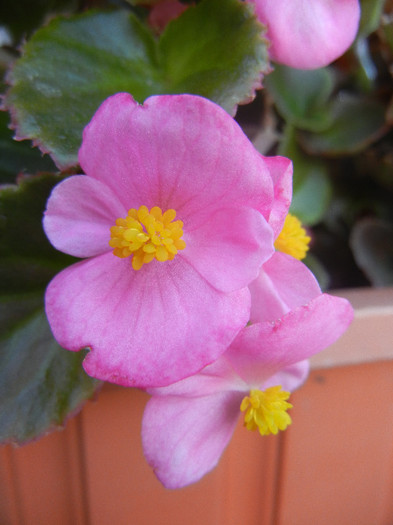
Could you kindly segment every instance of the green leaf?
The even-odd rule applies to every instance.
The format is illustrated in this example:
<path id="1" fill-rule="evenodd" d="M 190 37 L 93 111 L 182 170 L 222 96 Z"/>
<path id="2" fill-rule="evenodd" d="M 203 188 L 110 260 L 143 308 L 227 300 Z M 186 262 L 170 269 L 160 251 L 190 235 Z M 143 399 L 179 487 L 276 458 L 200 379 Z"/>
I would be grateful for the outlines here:
<path id="1" fill-rule="evenodd" d="M 331 156 L 345 155 L 357 153 L 361 151 L 383 135 L 387 130 L 385 115 L 385 106 L 378 101 L 347 94 L 339 94 L 331 107 L 332 115 L 332 123 L 329 128 L 319 133 L 304 133 L 298 136 L 302 146 L 309 152 L 313 154 L 321 154 Z"/>
<path id="2" fill-rule="evenodd" d="M 7 294 L 23 293 L 35 290 L 43 290 L 51 278 L 63 268 L 77 260 L 56 250 L 55 250 L 49 242 L 42 228 L 42 219 L 48 197 L 52 189 L 63 177 L 48 174 L 29 178 L 23 178 L 18 186 L 7 186 L 0 190 L 0 295 Z"/>
<path id="3" fill-rule="evenodd" d="M 196 7 L 190 7 L 179 17 L 171 22 L 162 36 L 159 45 L 160 56 L 166 75 L 169 79 L 168 92 L 183 93 L 195 93 L 213 100 L 233 114 L 237 104 L 252 97 L 260 79 L 261 72 L 268 70 L 266 43 L 261 38 L 262 27 L 253 16 L 253 11 L 249 6 L 235 0 L 205 0 Z"/>
<path id="4" fill-rule="evenodd" d="M 43 309 L 43 296 L 46 285 L 56 273 L 76 260 L 55 250 L 46 238 L 42 226 L 42 218 L 48 196 L 54 185 L 64 178 L 49 173 L 33 177 L 21 177 L 19 185 L 3 187 L 0 192 L 0 407 L 0 441 L 22 443 L 38 437 L 55 426 L 63 424 L 67 415 L 74 412 L 84 400 L 91 396 L 99 383 L 86 375 L 81 366 L 83 354 L 64 351 L 53 339 Z"/>
<path id="5" fill-rule="evenodd" d="M 265 86 L 273 98 L 280 114 L 284 117 L 286 121 L 301 129 L 312 131 L 320 131 L 326 129 L 331 123 L 331 114 L 328 102 L 334 86 L 333 76 L 332 71 L 326 68 L 314 70 L 299 70 L 275 64 L 273 72 L 265 79 Z"/>
<path id="6" fill-rule="evenodd" d="M 13 140 L 11 131 L 8 127 L 8 115 L 0 111 L 0 184 L 10 183 L 15 182 L 16 176 L 21 173 L 35 173 L 41 171 L 57 171 L 52 161 L 48 156 L 43 157 L 39 150 L 33 147 L 27 142 L 18 142 Z"/>
<path id="7" fill-rule="evenodd" d="M 360 0 L 361 6 L 361 18 L 360 23 L 359 30 L 358 34 L 363 37 L 367 36 L 378 29 L 380 24 L 383 11 L 385 3 L 385 0 Z"/>
<path id="8" fill-rule="evenodd" d="M 373 218 L 366 218 L 356 223 L 351 233 L 350 243 L 356 263 L 363 271 L 370 281 L 375 286 L 393 286 L 393 225 L 390 223 L 381 219 Z"/>
<path id="9" fill-rule="evenodd" d="M 42 306 L 42 299 L 36 298 L 36 305 L 32 307 L 33 298 L 21 297 L 18 302 L 0 299 L 0 311 L 14 312 L 19 321 L 11 332 L 0 339 L 0 443 L 11 442 L 21 444 L 41 436 L 57 426 L 63 425 L 67 416 L 74 413 L 86 399 L 90 397 L 101 383 L 86 375 L 81 365 L 84 356 L 82 352 L 76 353 L 67 351 L 59 347 L 52 337 Z M 21 316 L 22 309 L 25 309 L 25 314 Z"/>
<path id="10" fill-rule="evenodd" d="M 332 193 L 331 185 L 328 174 L 328 169 L 323 160 L 304 154 L 297 144 L 295 131 L 292 127 L 288 125 L 285 131 L 285 139 L 280 149 L 280 154 L 289 157 L 293 162 L 294 169 L 293 180 L 293 195 L 290 212 L 295 215 L 306 225 L 313 225 L 321 221 L 329 205 Z"/>
<path id="11" fill-rule="evenodd" d="M 220 104 L 229 111 L 244 100 L 251 97 L 260 80 L 262 71 L 267 69 L 266 43 L 261 36 L 261 28 L 249 5 L 235 0 L 204 0 L 196 6 L 188 8 L 178 19 L 171 22 L 159 41 L 134 15 L 122 11 L 108 12 L 90 12 L 65 19 L 57 18 L 38 31 L 26 45 L 22 56 L 9 75 L 11 86 L 4 103 L 11 111 L 18 136 L 34 140 L 44 152 L 49 152 L 60 167 L 75 166 L 83 130 L 102 101 L 112 94 L 123 91 L 131 93 L 137 101 L 142 102 L 152 94 L 187 92 L 204 96 Z"/>

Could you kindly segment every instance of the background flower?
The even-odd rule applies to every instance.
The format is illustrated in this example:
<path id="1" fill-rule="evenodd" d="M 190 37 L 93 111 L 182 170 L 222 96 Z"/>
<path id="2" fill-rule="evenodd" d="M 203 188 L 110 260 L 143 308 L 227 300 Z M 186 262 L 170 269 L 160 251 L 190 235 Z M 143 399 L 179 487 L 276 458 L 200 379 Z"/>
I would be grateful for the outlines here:
<path id="1" fill-rule="evenodd" d="M 257 17 L 267 26 L 267 37 L 271 44 L 269 51 L 272 60 L 298 69 L 312 69 L 326 66 L 344 53 L 354 41 L 358 28 L 360 16 L 359 0 L 252 0 L 255 4 Z"/>

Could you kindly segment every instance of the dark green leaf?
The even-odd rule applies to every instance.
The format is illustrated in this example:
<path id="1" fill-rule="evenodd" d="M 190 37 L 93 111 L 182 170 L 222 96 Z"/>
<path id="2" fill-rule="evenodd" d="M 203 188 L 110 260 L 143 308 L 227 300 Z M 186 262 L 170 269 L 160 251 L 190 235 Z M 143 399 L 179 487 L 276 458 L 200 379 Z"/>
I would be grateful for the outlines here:
<path id="1" fill-rule="evenodd" d="M 41 436 L 55 427 L 63 424 L 68 415 L 75 413 L 82 403 L 94 393 L 100 383 L 85 374 L 81 365 L 84 356 L 82 352 L 76 353 L 67 351 L 59 347 L 52 337 L 42 306 L 38 307 L 42 300 L 36 299 L 33 307 L 34 297 L 27 298 L 21 297 L 18 302 L 1 299 L 0 306 L 3 312 L 10 311 L 18 321 L 11 333 L 7 333 L 7 338 L 2 334 L 0 341 L 0 443 L 11 442 L 21 444 Z M 24 309 L 25 315 L 20 314 Z"/>
<path id="2" fill-rule="evenodd" d="M 362 151 L 364 149 L 374 141 L 379 138 L 387 131 L 387 127 L 385 119 L 385 108 L 383 104 L 377 101 L 354 96 L 346 94 L 340 94 L 334 101 L 331 107 L 333 121 L 331 125 L 328 129 L 319 133 L 304 133 L 300 136 L 302 145 L 308 151 L 313 154 L 320 154 L 334 156 L 352 154 Z"/>
<path id="3" fill-rule="evenodd" d="M 91 12 L 65 19 L 56 19 L 36 33 L 25 46 L 23 56 L 16 64 L 9 76 L 11 87 L 6 98 L 6 106 L 11 109 L 18 136 L 31 139 L 38 143 L 43 151 L 49 151 L 59 166 L 65 167 L 76 164 L 83 129 L 101 102 L 110 95 L 122 91 L 131 93 L 137 101 L 142 102 L 152 94 L 188 92 L 205 96 L 217 102 L 230 112 L 239 103 L 251 96 L 260 79 L 261 72 L 267 68 L 266 42 L 261 38 L 261 26 L 256 20 L 249 5 L 233 0 L 204 0 L 195 7 L 191 7 L 169 25 L 160 40 L 156 40 L 151 31 L 133 15 L 121 11 L 109 12 Z"/>
<path id="4" fill-rule="evenodd" d="M 333 77 L 332 73 L 329 69 L 305 70 L 299 70 L 279 65 L 275 65 L 274 70 L 265 80 L 265 86 L 272 95 L 278 110 L 286 121 L 301 129 L 312 131 L 320 131 L 325 129 L 331 124 L 331 117 L 330 108 L 328 102 L 333 89 Z"/>
<path id="5" fill-rule="evenodd" d="M 351 233 L 350 244 L 357 264 L 363 271 L 370 281 L 375 286 L 393 286 L 393 224 L 379 219 L 367 218 L 356 223 Z"/>
<path id="6" fill-rule="evenodd" d="M 360 0 L 361 6 L 361 17 L 359 30 L 359 34 L 363 37 L 367 36 L 371 33 L 377 30 L 380 24 L 384 6 L 386 0 Z"/>
<path id="7" fill-rule="evenodd" d="M 8 127 L 8 116 L 5 112 L 0 112 L 0 184 L 15 182 L 17 174 L 23 173 L 35 173 L 41 171 L 57 171 L 49 156 L 43 157 L 37 148 L 33 148 L 28 142 L 18 142 L 13 140 L 11 131 Z"/>
<path id="8" fill-rule="evenodd" d="M 43 290 L 51 278 L 63 268 L 77 259 L 61 253 L 54 249 L 47 239 L 42 227 L 42 219 L 48 197 L 52 188 L 63 178 L 55 175 L 42 175 L 22 179 L 19 185 L 4 187 L 0 192 L 0 295 L 28 292 L 34 290 Z"/>
<path id="9" fill-rule="evenodd" d="M 167 93 L 194 93 L 210 98 L 232 113 L 237 104 L 252 97 L 262 72 L 268 69 L 266 44 L 261 38 L 262 26 L 256 21 L 249 6 L 235 0 L 205 0 L 195 7 L 191 7 L 169 24 L 159 43 L 161 61 L 168 80 Z"/>
<path id="10" fill-rule="evenodd" d="M 295 215 L 306 225 L 313 225 L 319 222 L 323 217 L 329 205 L 332 191 L 327 168 L 323 160 L 304 154 L 297 144 L 295 131 L 292 127 L 288 125 L 285 132 L 286 136 L 284 141 L 280 150 L 280 154 L 289 157 L 293 162 L 294 169 L 293 180 L 293 196 L 290 211 Z"/>

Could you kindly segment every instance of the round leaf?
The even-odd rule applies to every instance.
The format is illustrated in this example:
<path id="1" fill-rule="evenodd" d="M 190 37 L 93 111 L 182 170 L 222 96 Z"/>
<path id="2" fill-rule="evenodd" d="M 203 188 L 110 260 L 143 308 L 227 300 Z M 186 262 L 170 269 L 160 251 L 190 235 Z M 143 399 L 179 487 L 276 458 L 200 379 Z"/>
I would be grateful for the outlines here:
<path id="1" fill-rule="evenodd" d="M 330 202 L 332 191 L 327 167 L 323 160 L 304 154 L 297 144 L 295 128 L 287 124 L 285 131 L 285 138 L 280 149 L 280 154 L 288 157 L 292 159 L 294 168 L 293 181 L 293 195 L 290 210 L 296 216 L 306 225 L 310 226 L 320 222 L 326 212 Z"/>
<path id="2" fill-rule="evenodd" d="M 380 219 L 372 218 L 367 218 L 358 222 L 354 227 L 351 234 L 350 243 L 357 265 L 361 268 L 370 281 L 375 286 L 393 286 L 393 225 Z"/>
<path id="3" fill-rule="evenodd" d="M 43 291 L 51 278 L 63 268 L 77 260 L 54 249 L 47 238 L 42 227 L 42 219 L 48 197 L 52 189 L 63 177 L 52 175 L 41 175 L 22 179 L 18 186 L 7 186 L 0 190 L 0 294 L 12 294 L 38 290 Z"/>
<path id="4" fill-rule="evenodd" d="M 383 104 L 377 101 L 346 94 L 340 94 L 334 101 L 331 107 L 332 115 L 332 123 L 329 128 L 319 133 L 304 133 L 300 136 L 302 146 L 308 151 L 313 154 L 319 154 L 333 156 L 352 154 L 360 152 L 373 142 L 379 138 L 387 131 L 387 127 L 385 117 L 385 108 Z"/>
<path id="5" fill-rule="evenodd" d="M 37 438 L 57 426 L 63 425 L 67 416 L 74 413 L 86 399 L 90 397 L 101 383 L 86 375 L 81 365 L 84 355 L 67 351 L 59 347 L 52 336 L 42 308 L 37 311 L 29 312 L 7 338 L 0 338 L 0 443 L 10 442 L 21 444 Z M 1 300 L 0 306 L 13 310 L 16 304 Z"/>
<path id="6" fill-rule="evenodd" d="M 260 83 L 262 71 L 267 69 L 266 43 L 261 36 L 261 28 L 249 5 L 233 0 L 204 0 L 195 7 L 191 7 L 169 25 L 159 41 L 135 16 L 124 11 L 104 12 L 95 11 L 68 18 L 58 18 L 39 30 L 25 46 L 22 57 L 15 65 L 9 76 L 11 87 L 5 99 L 5 105 L 11 112 L 18 137 L 32 139 L 45 152 L 49 152 L 59 167 L 75 166 L 83 130 L 102 101 L 112 94 L 123 91 L 131 93 L 137 101 L 142 102 L 152 94 L 187 92 L 202 95 L 215 101 L 231 112 L 238 103 L 251 96 Z"/>
<path id="7" fill-rule="evenodd" d="M 326 68 L 314 70 L 300 70 L 276 64 L 273 72 L 265 79 L 265 86 L 271 94 L 276 104 L 278 111 L 288 122 L 301 129 L 312 131 L 320 131 L 327 128 L 331 122 L 331 116 L 328 101 L 333 89 L 333 76 L 330 70 Z"/>

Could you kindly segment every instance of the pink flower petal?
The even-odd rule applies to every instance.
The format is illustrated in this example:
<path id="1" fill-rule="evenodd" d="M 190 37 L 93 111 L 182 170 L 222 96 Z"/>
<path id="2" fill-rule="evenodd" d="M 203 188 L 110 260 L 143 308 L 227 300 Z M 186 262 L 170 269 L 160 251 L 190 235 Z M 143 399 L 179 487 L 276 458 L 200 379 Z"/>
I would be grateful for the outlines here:
<path id="1" fill-rule="evenodd" d="M 80 164 L 88 175 L 108 184 L 121 199 L 126 208 L 138 208 L 141 204 L 149 207 L 158 206 L 164 209 L 174 208 L 187 229 L 192 230 L 204 222 L 216 208 L 244 206 L 254 208 L 268 218 L 273 196 L 273 186 L 270 174 L 265 162 L 249 141 L 235 121 L 220 107 L 207 99 L 192 95 L 170 95 L 154 96 L 147 99 L 143 106 L 139 105 L 127 93 L 121 93 L 108 98 L 100 107 L 84 131 L 82 146 L 79 153 Z"/>
<path id="2" fill-rule="evenodd" d="M 225 353 L 211 364 L 205 367 L 198 373 L 165 387 L 148 389 L 148 393 L 155 396 L 200 397 L 233 390 L 246 392 L 250 389 L 247 384 L 235 371 L 232 365 L 226 358 Z"/>
<path id="3" fill-rule="evenodd" d="M 173 396 L 163 397 L 153 397 L 146 406 L 142 424 L 142 439 L 144 451 L 146 458 L 159 480 L 168 488 L 180 488 L 197 481 L 216 466 L 221 455 L 230 440 L 240 413 L 239 409 L 243 394 L 235 392 L 223 392 L 219 394 L 194 398 L 186 398 Z"/>
<path id="4" fill-rule="evenodd" d="M 197 229 L 185 235 L 186 248 L 179 256 L 183 257 L 213 286 L 222 291 L 232 291 L 246 286 L 257 277 L 262 263 L 272 256 L 274 250 L 272 229 L 260 213 L 252 209 L 246 208 L 229 208 L 220 209 L 212 214 L 206 222 Z"/>
<path id="5" fill-rule="evenodd" d="M 243 329 L 236 338 L 225 355 L 230 361 L 235 369 L 245 381 L 258 387 L 260 383 L 284 368 L 305 359 L 327 347 L 338 339 L 346 330 L 353 318 L 353 309 L 347 300 L 325 294 L 321 294 L 306 305 L 291 311 L 276 321 L 256 323 Z"/>
<path id="6" fill-rule="evenodd" d="M 273 256 L 264 264 L 259 274 L 258 278 L 249 285 L 252 299 L 250 318 L 251 323 L 271 320 L 280 318 L 289 311 L 297 307 L 308 303 L 322 293 L 317 281 L 311 271 L 300 261 L 286 254 L 279 252 L 275 252 Z"/>
<path id="7" fill-rule="evenodd" d="M 263 390 L 273 386 L 281 385 L 284 391 L 293 392 L 303 384 L 306 380 L 308 376 L 310 367 L 308 360 L 304 360 L 289 366 L 278 372 L 266 380 L 261 389 Z"/>
<path id="8" fill-rule="evenodd" d="M 162 263 L 154 261 L 137 272 L 130 269 L 130 259 L 120 259 L 109 253 L 76 264 L 64 270 L 51 281 L 46 291 L 46 313 L 56 340 L 67 349 L 76 351 L 88 346 L 90 350 L 83 364 L 88 375 L 123 385 L 141 387 L 162 386 L 181 379 L 196 372 L 219 357 L 224 352 L 238 332 L 247 322 L 249 314 L 249 292 L 247 288 L 231 294 L 225 294 L 218 292 L 202 279 L 193 268 L 180 258 Z"/>
<path id="9" fill-rule="evenodd" d="M 68 254 L 78 257 L 88 257 L 104 253 L 112 250 L 108 243 L 110 236 L 110 227 L 114 225 L 117 218 L 125 215 L 126 211 L 116 195 L 107 185 L 84 175 L 69 177 L 56 186 L 53 190 L 48 201 L 43 223 L 46 234 L 55 248 Z"/>
<path id="10" fill-rule="evenodd" d="M 256 6 L 256 13 L 261 22 L 267 25 L 267 32 L 266 36 L 271 42 L 269 53 L 273 60 L 295 68 L 304 69 L 312 69 L 326 66 L 344 53 L 355 39 L 358 27 L 360 15 L 359 0 L 253 0 Z"/>
<path id="11" fill-rule="evenodd" d="M 269 223 L 273 230 L 275 240 L 283 228 L 283 227 L 292 199 L 292 182 L 293 168 L 292 161 L 284 157 L 263 157 L 269 169 L 274 185 L 274 199 L 272 209 L 269 218 Z"/>

